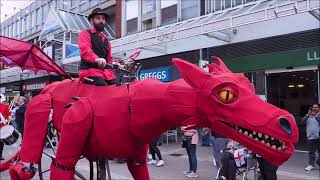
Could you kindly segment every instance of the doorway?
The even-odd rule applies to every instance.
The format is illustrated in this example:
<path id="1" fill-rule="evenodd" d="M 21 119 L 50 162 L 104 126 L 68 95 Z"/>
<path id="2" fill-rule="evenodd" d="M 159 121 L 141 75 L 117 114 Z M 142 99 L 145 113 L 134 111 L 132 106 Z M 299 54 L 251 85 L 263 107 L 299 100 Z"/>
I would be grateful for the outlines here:
<path id="1" fill-rule="evenodd" d="M 318 103 L 318 70 L 304 70 L 306 71 L 283 72 L 268 74 L 266 79 L 267 81 L 267 101 L 272 104 L 278 107 L 286 110 L 290 112 L 294 116 L 299 129 L 299 144 L 305 144 L 306 138 L 305 125 L 301 125 L 301 119 L 308 111 L 309 106 L 315 103 Z"/>

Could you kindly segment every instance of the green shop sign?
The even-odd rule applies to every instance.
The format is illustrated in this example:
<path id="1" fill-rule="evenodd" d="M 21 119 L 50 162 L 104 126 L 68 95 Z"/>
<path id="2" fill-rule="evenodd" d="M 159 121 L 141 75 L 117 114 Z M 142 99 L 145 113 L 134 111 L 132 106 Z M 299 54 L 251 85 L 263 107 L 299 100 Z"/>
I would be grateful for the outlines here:
<path id="1" fill-rule="evenodd" d="M 236 58 L 228 59 L 222 59 L 230 69 L 235 72 L 247 72 L 261 70 L 275 69 L 286 68 L 315 65 L 320 65 L 320 47 L 315 47 L 313 48 L 308 48 L 286 51 L 278 52 L 267 54 L 262 54 L 249 56 L 245 56 Z"/>

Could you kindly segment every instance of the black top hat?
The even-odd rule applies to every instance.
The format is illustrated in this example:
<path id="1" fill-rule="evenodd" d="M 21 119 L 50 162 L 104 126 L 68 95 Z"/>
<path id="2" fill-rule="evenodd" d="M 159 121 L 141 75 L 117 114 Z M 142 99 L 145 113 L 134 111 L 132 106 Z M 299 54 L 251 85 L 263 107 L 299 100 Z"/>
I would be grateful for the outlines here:
<path id="1" fill-rule="evenodd" d="M 108 18 L 108 14 L 107 14 L 104 12 L 103 12 L 101 8 L 96 8 L 96 10 L 95 8 L 89 16 L 88 15 L 88 20 L 91 21 L 89 20 L 95 16 L 95 15 L 99 14 L 104 15 L 106 19 Z"/>

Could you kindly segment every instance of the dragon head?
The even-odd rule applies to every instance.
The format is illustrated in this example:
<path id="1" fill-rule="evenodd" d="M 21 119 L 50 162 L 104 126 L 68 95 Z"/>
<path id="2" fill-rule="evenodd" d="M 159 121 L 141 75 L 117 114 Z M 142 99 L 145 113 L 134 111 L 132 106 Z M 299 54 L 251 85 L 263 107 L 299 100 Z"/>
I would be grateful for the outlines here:
<path id="1" fill-rule="evenodd" d="M 255 94 L 253 86 L 243 74 L 236 73 L 232 73 L 220 59 L 216 57 L 212 57 L 216 63 L 208 65 L 210 73 L 204 71 L 195 65 L 177 58 L 173 58 L 173 62 L 180 72 L 184 80 L 193 88 L 198 92 L 198 98 L 197 106 L 201 122 L 201 127 L 208 127 L 212 129 L 217 133 L 225 137 L 230 138 L 238 142 L 275 165 L 280 165 L 289 159 L 294 150 L 293 143 L 298 142 L 298 128 L 292 115 L 288 112 L 264 101 Z"/>

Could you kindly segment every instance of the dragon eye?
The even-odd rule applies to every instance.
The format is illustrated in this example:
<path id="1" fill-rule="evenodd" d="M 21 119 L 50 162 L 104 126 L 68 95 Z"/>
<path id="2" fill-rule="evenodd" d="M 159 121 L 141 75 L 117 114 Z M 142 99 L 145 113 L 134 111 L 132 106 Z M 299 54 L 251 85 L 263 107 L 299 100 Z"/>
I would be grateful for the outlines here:
<path id="1" fill-rule="evenodd" d="M 227 103 L 233 100 L 234 98 L 235 100 L 235 96 L 234 93 L 229 90 L 222 90 L 218 92 L 218 96 L 220 100 L 221 101 L 225 103 Z"/>

